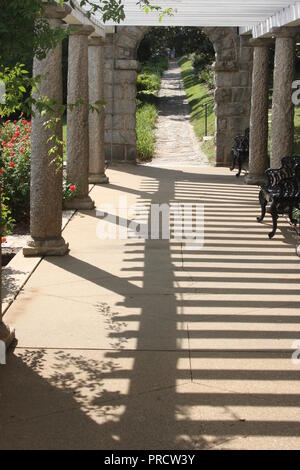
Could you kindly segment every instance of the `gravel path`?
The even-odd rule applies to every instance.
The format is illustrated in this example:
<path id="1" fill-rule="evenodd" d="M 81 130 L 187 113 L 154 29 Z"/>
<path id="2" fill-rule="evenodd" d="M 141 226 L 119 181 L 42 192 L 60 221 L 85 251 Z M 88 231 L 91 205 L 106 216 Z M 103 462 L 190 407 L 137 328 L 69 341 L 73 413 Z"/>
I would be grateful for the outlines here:
<path id="1" fill-rule="evenodd" d="M 161 84 L 161 89 L 159 94 L 160 100 L 160 111 L 156 128 L 156 141 L 155 158 L 147 165 L 154 166 L 172 167 L 208 166 L 208 160 L 201 148 L 190 121 L 189 107 L 181 75 L 181 70 L 177 62 L 171 61 L 168 70 L 164 73 Z"/>

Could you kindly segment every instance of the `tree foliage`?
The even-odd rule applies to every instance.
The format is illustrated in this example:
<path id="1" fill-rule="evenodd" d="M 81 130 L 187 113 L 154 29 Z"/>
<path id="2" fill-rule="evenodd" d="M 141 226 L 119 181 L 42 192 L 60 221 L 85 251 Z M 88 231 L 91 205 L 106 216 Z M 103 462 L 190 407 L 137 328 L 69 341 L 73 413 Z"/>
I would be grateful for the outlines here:
<path id="1" fill-rule="evenodd" d="M 138 59 L 142 62 L 146 61 L 155 54 L 162 54 L 166 48 L 175 48 L 177 56 L 195 52 L 200 52 L 205 54 L 213 59 L 214 57 L 214 50 L 211 42 L 201 29 L 196 27 L 154 27 L 146 34 L 141 43 L 138 52 Z"/>

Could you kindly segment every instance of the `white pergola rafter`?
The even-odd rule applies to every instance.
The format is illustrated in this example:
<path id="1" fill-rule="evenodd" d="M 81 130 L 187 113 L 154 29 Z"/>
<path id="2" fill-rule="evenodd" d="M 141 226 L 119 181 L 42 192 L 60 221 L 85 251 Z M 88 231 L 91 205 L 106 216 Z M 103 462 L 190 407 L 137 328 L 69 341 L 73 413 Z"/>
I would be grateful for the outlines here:
<path id="1" fill-rule="evenodd" d="M 135 0 L 124 0 L 126 19 L 119 25 L 134 26 L 200 26 L 207 27 L 211 26 L 230 27 L 240 27 L 245 32 L 281 14 L 284 9 L 289 8 L 293 9 L 293 2 L 290 0 L 249 0 L 245 1 L 237 0 L 155 0 L 151 2 L 165 8 L 173 7 L 174 11 L 173 16 L 165 16 L 161 22 L 159 19 L 159 15 L 156 11 L 147 13 L 141 9 Z M 106 25 L 117 25 L 111 21 Z M 95 16 L 101 21 L 100 13 Z M 298 19 L 294 15 L 294 21 Z"/>
<path id="2" fill-rule="evenodd" d="M 298 3 L 291 4 L 277 12 L 265 20 L 260 22 L 253 27 L 252 28 L 246 27 L 241 28 L 241 34 L 251 31 L 254 38 L 257 38 L 263 36 L 269 36 L 272 32 L 272 28 L 286 26 L 296 26 L 300 24 L 300 2 L 296 2 Z"/>

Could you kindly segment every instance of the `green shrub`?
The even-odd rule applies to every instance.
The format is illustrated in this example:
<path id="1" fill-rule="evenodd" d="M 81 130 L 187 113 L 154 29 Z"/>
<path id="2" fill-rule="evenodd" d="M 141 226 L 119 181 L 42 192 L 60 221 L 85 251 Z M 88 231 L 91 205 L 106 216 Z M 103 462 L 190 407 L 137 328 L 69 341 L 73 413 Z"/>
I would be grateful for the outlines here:
<path id="1" fill-rule="evenodd" d="M 205 69 L 210 66 L 212 62 L 211 55 L 208 54 L 204 52 L 198 54 L 195 54 L 193 57 L 192 64 L 194 69 L 197 74 L 201 73 L 203 69 Z"/>
<path id="2" fill-rule="evenodd" d="M 200 83 L 205 83 L 209 89 L 214 89 L 214 74 L 211 67 L 212 63 L 212 59 L 210 54 L 203 52 L 204 53 L 195 54 L 192 60 L 192 64 L 194 72 Z"/>
<path id="3" fill-rule="evenodd" d="M 205 69 L 199 74 L 200 81 L 206 84 L 209 89 L 213 89 L 215 88 L 214 77 L 214 73 L 211 69 L 210 67 Z"/>
<path id="4" fill-rule="evenodd" d="M 2 242 L 6 241 L 5 236 L 12 233 L 14 227 L 15 221 L 11 216 L 11 212 L 7 204 L 8 198 L 2 195 L 1 202 L 1 232 Z"/>
<path id="5" fill-rule="evenodd" d="M 137 81 L 137 94 L 138 98 L 144 100 L 148 100 L 148 95 L 152 95 L 156 96 L 160 88 L 161 79 L 163 72 L 167 69 L 168 65 L 168 60 L 164 57 L 157 56 L 153 58 L 153 59 L 142 64 L 141 72 L 138 76 Z"/>
<path id="6" fill-rule="evenodd" d="M 149 160 L 153 157 L 155 145 L 155 135 L 154 131 L 155 127 L 155 123 L 157 118 L 158 112 L 154 104 L 145 103 L 147 104 L 139 104 L 136 115 L 136 121 L 137 143 L 137 151 L 139 159 L 144 161 Z"/>
<path id="7" fill-rule="evenodd" d="M 154 73 L 146 73 L 146 72 L 140 74 L 137 79 L 137 90 L 138 94 L 142 92 L 142 93 L 149 94 L 156 94 L 159 90 L 161 81 L 160 76 Z"/>

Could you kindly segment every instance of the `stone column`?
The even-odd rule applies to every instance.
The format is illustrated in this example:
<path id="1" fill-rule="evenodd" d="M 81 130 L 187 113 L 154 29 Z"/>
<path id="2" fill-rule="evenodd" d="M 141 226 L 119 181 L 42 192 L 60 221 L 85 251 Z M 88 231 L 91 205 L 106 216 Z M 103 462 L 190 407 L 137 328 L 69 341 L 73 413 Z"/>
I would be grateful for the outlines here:
<path id="1" fill-rule="evenodd" d="M 267 165 L 268 139 L 268 129 L 269 73 L 269 48 L 272 42 L 272 39 L 253 39 L 249 42 L 254 48 L 252 82 L 251 112 L 250 119 L 250 141 L 249 164 L 249 172 L 245 179 L 246 184 L 260 185 L 264 180 L 264 176 Z"/>
<path id="2" fill-rule="evenodd" d="M 215 105 L 216 127 L 215 139 L 216 151 L 216 166 L 230 166 L 231 162 L 231 151 L 235 136 L 240 134 L 244 134 L 246 128 L 249 128 L 250 113 L 253 49 L 249 44 L 249 36 L 237 36 L 233 35 L 231 28 L 212 28 L 213 32 L 209 32 L 209 38 L 212 42 L 214 46 L 216 55 L 216 61 L 214 66 L 215 78 Z"/>
<path id="3" fill-rule="evenodd" d="M 69 252 L 68 247 L 61 235 L 62 221 L 62 167 L 52 162 L 48 152 L 52 145 L 47 141 L 53 133 L 53 129 L 45 130 L 44 124 L 50 117 L 42 115 L 36 110 L 32 120 L 31 149 L 31 190 L 30 213 L 30 227 L 31 239 L 23 250 L 24 256 L 63 255 Z M 33 66 L 33 77 L 40 75 L 43 77 L 39 87 L 39 95 L 45 96 L 56 101 L 60 104 L 62 103 L 62 47 L 59 43 L 55 49 L 51 50 L 43 60 L 34 59 Z M 61 8 L 57 5 L 45 4 L 45 12 L 51 26 L 56 27 L 60 25 L 62 19 L 71 11 L 70 7 Z M 61 140 L 62 136 L 62 121 L 60 120 L 55 129 L 56 134 Z M 61 147 L 61 159 L 63 149 Z"/>
<path id="4" fill-rule="evenodd" d="M 69 182 L 77 185 L 78 189 L 78 193 L 76 197 L 65 204 L 65 207 L 69 209 L 94 209 L 94 204 L 89 195 L 89 184 L 88 180 L 89 172 L 89 131 L 88 127 L 89 113 L 88 54 L 88 37 L 94 30 L 93 26 L 85 25 L 72 25 L 69 40 L 68 75 L 68 105 L 78 103 L 72 110 L 68 109 L 67 118 L 67 178 Z"/>
<path id="5" fill-rule="evenodd" d="M 293 153 L 294 139 L 294 106 L 292 102 L 292 92 L 293 94 L 292 84 L 295 74 L 295 36 L 297 28 L 287 28 L 273 28 L 276 39 L 275 46 L 275 61 L 274 76 L 273 95 L 272 114 L 271 137 L 271 168 L 279 168 L 281 165 L 281 158 L 285 156 Z"/>
<path id="6" fill-rule="evenodd" d="M 89 111 L 89 182 L 92 183 L 99 184 L 108 183 L 109 181 L 105 173 L 104 137 L 104 121 L 105 117 L 104 106 L 99 105 L 99 112 L 95 111 Z M 93 37 L 89 39 L 88 55 L 89 93 L 89 100 L 91 105 L 100 100 L 104 100 L 104 79 L 103 75 L 104 69 L 104 40 L 99 37 Z"/>

